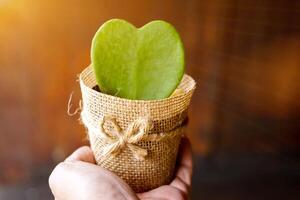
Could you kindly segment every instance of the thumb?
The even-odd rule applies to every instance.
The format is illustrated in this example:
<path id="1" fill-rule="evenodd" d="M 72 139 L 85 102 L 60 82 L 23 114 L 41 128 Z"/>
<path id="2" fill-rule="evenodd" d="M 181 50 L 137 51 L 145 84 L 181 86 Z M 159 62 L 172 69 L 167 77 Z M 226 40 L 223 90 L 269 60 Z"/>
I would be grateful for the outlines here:
<path id="1" fill-rule="evenodd" d="M 93 164 L 97 163 L 95 161 L 94 155 L 90 147 L 86 146 L 82 146 L 84 147 L 81 147 L 74 152 L 67 158 L 66 159 L 65 161 L 81 161 L 91 163 Z"/>

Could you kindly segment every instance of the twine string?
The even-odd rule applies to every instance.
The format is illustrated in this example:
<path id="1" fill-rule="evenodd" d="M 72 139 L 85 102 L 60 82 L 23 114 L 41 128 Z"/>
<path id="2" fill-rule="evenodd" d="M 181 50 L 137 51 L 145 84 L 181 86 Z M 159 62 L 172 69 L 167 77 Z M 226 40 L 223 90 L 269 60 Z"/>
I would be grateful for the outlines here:
<path id="1" fill-rule="evenodd" d="M 72 102 L 73 94 L 74 92 L 72 91 L 69 98 L 67 108 L 67 114 L 70 116 L 74 116 L 82 110 L 82 101 L 80 100 L 79 99 L 78 106 L 72 113 L 71 110 L 72 106 L 73 106 Z"/>
<path id="2" fill-rule="evenodd" d="M 103 120 L 100 123 L 100 131 L 103 137 L 107 141 L 108 145 L 105 146 L 103 150 L 103 157 L 112 156 L 116 156 L 122 152 L 125 147 L 129 148 L 134 156 L 138 160 L 144 160 L 148 153 L 147 150 L 142 148 L 137 145 L 137 143 L 143 140 L 146 136 L 152 125 L 148 117 L 143 117 L 139 118 L 130 124 L 126 130 L 122 131 L 115 118 L 108 116 L 104 116 Z M 105 129 L 104 127 L 107 123 L 111 124 L 112 129 Z"/>

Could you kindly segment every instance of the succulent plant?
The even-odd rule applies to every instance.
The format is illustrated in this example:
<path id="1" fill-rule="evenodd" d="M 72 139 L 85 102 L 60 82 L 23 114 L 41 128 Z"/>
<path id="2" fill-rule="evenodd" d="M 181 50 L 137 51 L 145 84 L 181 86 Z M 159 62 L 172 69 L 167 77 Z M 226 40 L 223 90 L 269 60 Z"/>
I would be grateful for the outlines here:
<path id="1" fill-rule="evenodd" d="M 182 79 L 184 72 L 184 49 L 179 35 L 173 26 L 165 21 L 157 20 L 149 23 L 138 29 L 133 25 L 123 20 L 117 19 L 112 19 L 103 24 L 96 33 L 92 41 L 91 56 L 92 64 L 96 79 L 101 92 L 123 98 L 141 100 L 150 100 L 167 98 L 172 94 Z"/>

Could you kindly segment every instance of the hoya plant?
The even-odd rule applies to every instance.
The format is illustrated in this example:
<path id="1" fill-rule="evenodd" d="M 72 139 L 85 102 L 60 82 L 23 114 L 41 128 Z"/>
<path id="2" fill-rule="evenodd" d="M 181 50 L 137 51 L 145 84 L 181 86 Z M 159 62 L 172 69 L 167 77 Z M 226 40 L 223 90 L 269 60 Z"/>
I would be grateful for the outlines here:
<path id="1" fill-rule="evenodd" d="M 153 100 L 167 98 L 173 93 L 183 77 L 185 64 L 184 61 L 184 50 L 182 42 L 179 35 L 173 26 L 165 21 L 157 20 L 149 23 L 140 28 L 138 28 L 124 20 L 116 19 L 112 19 L 103 24 L 96 33 L 92 41 L 91 54 L 92 64 L 96 79 L 101 92 L 123 98 L 141 100 Z"/>

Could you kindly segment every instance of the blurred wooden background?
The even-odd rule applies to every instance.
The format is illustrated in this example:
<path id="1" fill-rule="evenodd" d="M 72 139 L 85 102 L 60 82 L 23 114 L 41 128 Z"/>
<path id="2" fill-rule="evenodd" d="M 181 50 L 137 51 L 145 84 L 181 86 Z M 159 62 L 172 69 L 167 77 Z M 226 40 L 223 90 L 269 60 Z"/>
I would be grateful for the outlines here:
<path id="1" fill-rule="evenodd" d="M 161 19 L 171 22 L 177 29 L 182 37 L 186 51 L 186 72 L 195 78 L 198 86 L 190 110 L 190 123 L 186 133 L 190 137 L 197 158 L 202 157 L 208 159 L 214 158 L 218 155 L 259 155 L 279 159 L 283 156 L 293 157 L 292 163 L 299 162 L 300 144 L 300 83 L 300 28 L 299 24 L 300 14 L 300 1 L 292 0 L 215 0 L 209 1 L 187 0 L 144 1 L 90 0 L 83 1 L 75 0 L 48 1 L 44 0 L 0 0 L 0 185 L 0 191 L 14 191 L 5 187 L 42 181 L 46 186 L 45 180 L 53 166 L 77 147 L 86 144 L 84 129 L 74 117 L 69 117 L 66 112 L 69 95 L 74 90 L 74 104 L 81 98 L 76 75 L 90 63 L 89 53 L 92 37 L 101 24 L 110 18 L 124 18 L 138 27 L 154 19 Z M 201 172 L 195 171 L 196 180 Z M 30 192 L 28 199 L 33 199 Z M 40 195 L 35 199 L 43 199 Z"/>

